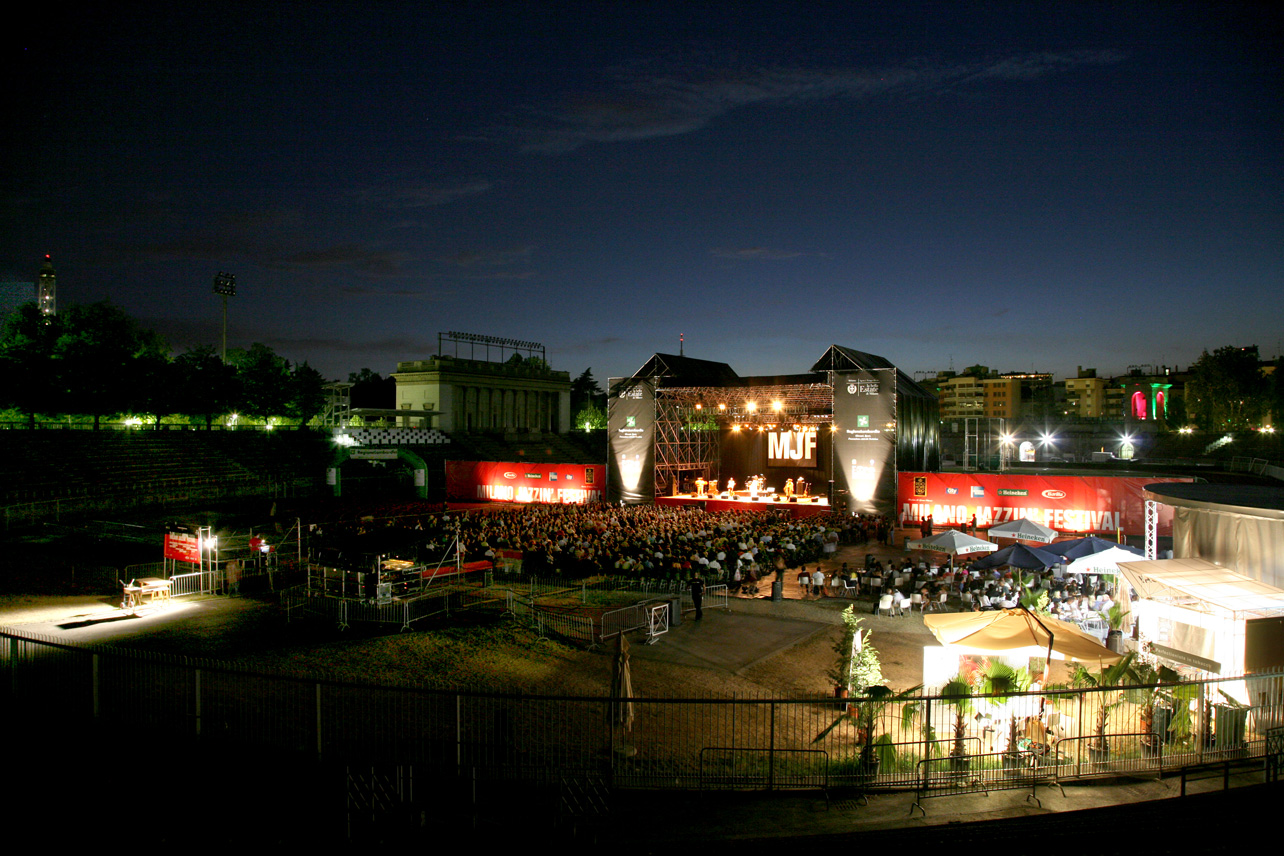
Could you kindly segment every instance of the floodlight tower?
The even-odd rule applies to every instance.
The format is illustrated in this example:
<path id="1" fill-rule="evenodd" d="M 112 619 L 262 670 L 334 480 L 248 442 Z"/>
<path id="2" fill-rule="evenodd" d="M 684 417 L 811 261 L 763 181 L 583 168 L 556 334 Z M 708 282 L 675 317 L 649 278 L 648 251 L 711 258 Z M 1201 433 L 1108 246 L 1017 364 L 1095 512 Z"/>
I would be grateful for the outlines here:
<path id="1" fill-rule="evenodd" d="M 213 285 L 213 292 L 222 297 L 223 320 L 222 335 L 222 349 L 221 356 L 222 362 L 226 365 L 227 325 L 227 306 L 228 297 L 236 295 L 235 275 L 220 271 L 214 278 Z"/>

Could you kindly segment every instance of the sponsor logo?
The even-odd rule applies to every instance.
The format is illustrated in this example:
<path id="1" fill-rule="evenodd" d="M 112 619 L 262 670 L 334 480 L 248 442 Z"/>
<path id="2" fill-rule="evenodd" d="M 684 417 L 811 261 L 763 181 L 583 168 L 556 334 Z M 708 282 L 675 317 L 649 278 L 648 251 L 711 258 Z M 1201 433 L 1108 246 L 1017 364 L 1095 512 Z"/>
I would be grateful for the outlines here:
<path id="1" fill-rule="evenodd" d="M 869 428 L 869 415 L 857 415 L 857 428 Z"/>
<path id="2" fill-rule="evenodd" d="M 1043 497 L 1051 499 L 1061 499 L 1066 497 L 1066 492 L 1061 490 L 1053 489 L 1049 489 L 1042 492 Z"/>
<path id="3" fill-rule="evenodd" d="M 1001 488 L 997 490 L 998 496 L 1021 497 L 1028 496 L 1028 490 L 1022 489 L 1005 489 Z"/>
<path id="4" fill-rule="evenodd" d="M 517 477 L 515 473 L 511 471 L 506 471 L 503 475 L 504 478 L 509 479 L 513 479 Z"/>
<path id="5" fill-rule="evenodd" d="M 558 474 L 555 472 L 551 472 L 549 475 L 549 480 L 554 481 L 558 480 Z"/>
<path id="6" fill-rule="evenodd" d="M 958 489 L 954 487 L 950 487 L 946 489 L 947 495 L 955 495 L 958 493 Z"/>
<path id="7" fill-rule="evenodd" d="M 926 477 L 914 477 L 913 484 L 914 497 L 927 497 L 927 481 Z"/>
<path id="8" fill-rule="evenodd" d="M 846 387 L 848 394 L 856 394 L 858 387 L 854 382 L 849 382 Z"/>
<path id="9" fill-rule="evenodd" d="M 625 421 L 626 427 L 631 428 L 636 427 L 636 418 L 631 415 L 627 416 Z"/>
<path id="10" fill-rule="evenodd" d="M 983 487 L 979 485 L 970 485 L 970 496 L 973 498 L 983 497 L 986 495 Z"/>
<path id="11" fill-rule="evenodd" d="M 539 473 L 534 473 L 528 472 L 524 474 L 526 479 L 542 479 L 542 475 Z"/>

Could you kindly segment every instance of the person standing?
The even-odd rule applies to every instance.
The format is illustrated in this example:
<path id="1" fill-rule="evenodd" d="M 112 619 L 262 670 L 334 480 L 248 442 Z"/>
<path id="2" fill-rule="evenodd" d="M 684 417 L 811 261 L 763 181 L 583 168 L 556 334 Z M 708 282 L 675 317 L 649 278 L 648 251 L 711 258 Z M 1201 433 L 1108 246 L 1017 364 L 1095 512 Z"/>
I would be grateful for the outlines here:
<path id="1" fill-rule="evenodd" d="M 702 600 L 704 588 L 704 584 L 697 571 L 693 576 L 690 582 L 690 590 L 692 599 L 696 614 L 696 620 L 702 619 Z"/>

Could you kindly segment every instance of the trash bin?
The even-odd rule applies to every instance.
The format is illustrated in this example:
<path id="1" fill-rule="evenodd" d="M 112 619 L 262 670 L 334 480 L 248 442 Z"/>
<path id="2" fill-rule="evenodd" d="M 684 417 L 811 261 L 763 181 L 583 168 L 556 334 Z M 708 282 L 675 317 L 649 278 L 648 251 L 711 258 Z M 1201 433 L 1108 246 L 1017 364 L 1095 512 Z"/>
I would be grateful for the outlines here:
<path id="1" fill-rule="evenodd" d="M 781 602 L 783 599 L 783 581 L 778 578 L 772 581 L 771 598 L 773 602 Z"/>
<path id="2" fill-rule="evenodd" d="M 1248 708 L 1220 704 L 1214 706 L 1214 732 L 1216 749 L 1225 750 L 1240 748 L 1244 745 L 1244 741 Z"/>
<path id="3" fill-rule="evenodd" d="M 682 622 L 682 599 L 679 594 L 670 598 L 669 603 L 669 627 L 675 627 L 680 626 Z"/>

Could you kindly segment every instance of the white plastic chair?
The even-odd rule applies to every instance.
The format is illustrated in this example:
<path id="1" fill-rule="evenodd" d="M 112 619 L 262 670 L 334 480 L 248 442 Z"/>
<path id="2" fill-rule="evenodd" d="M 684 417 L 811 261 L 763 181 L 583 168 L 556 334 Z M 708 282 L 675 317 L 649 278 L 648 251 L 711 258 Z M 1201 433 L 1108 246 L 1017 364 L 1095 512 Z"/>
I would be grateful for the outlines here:
<path id="1" fill-rule="evenodd" d="M 893 594 L 883 594 L 880 598 L 877 610 L 877 614 L 881 616 L 885 613 L 889 616 L 894 615 Z"/>

